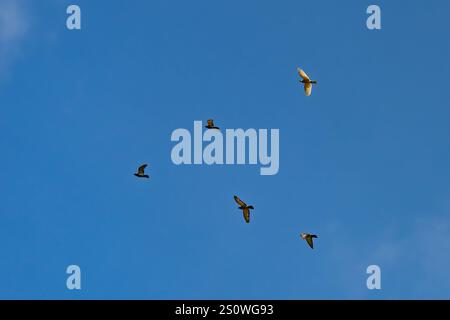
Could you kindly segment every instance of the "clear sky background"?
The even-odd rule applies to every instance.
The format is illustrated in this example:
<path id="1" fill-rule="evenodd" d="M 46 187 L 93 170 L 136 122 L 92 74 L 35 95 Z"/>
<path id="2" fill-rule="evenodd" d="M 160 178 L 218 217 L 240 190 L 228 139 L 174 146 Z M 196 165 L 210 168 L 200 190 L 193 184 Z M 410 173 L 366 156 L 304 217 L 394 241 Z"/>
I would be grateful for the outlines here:
<path id="1" fill-rule="evenodd" d="M 450 61 L 450 1 L 234 1 L 130 1 L 0 0 L 0 298 L 103 299 L 223 298 L 228 299 L 373 299 L 450 298 Z M 171 163 L 171 132 L 178 128 L 193 129 L 193 121 L 211 118 L 222 128 L 280 128 L 280 172 L 273 176 L 259 176 L 259 166 L 177 166 Z M 366 7 L 372 3 L 382 6 L 382 30 L 372 32 L 366 28 Z M 66 267 L 72 263 L 82 267 L 82 291 L 69 291 L 66 287 Z M 66 7 L 74 2 L 82 9 L 82 31 L 66 30 Z M 368 291 L 366 268 L 373 263 L 382 267 L 382 290 Z M 311 97 L 305 97 L 296 72 L 298 65 L 319 82 Z M 236 194 L 254 207 L 251 224 L 245 224 L 232 195 Z M 304 231 L 319 234 L 314 251 L 298 236 Z M 136 167 L 149 162 L 150 180 L 133 177 Z"/>

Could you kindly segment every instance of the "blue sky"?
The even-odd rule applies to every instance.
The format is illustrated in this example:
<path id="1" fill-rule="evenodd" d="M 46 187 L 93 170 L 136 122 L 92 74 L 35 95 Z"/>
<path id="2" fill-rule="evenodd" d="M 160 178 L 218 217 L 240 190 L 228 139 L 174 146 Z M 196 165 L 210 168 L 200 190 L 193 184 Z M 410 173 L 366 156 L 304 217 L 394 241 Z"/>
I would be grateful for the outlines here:
<path id="1" fill-rule="evenodd" d="M 166 1 L 0 0 L 0 253 L 0 298 L 53 299 L 372 299 L 450 299 L 450 118 L 448 81 L 450 48 L 449 1 L 280 1 Z M 172 163 L 170 134 L 177 128 L 193 129 L 193 121 L 212 118 L 223 128 L 280 128 L 280 170 L 276 176 L 260 176 L 258 166 L 177 166 Z M 82 291 L 67 291 L 65 270 L 70 263 L 82 267 Z M 74 2 L 82 9 L 82 31 L 66 30 L 66 7 Z M 366 7 L 371 4 L 381 5 L 382 29 L 374 32 L 366 29 Z M 319 81 L 311 97 L 305 97 L 296 72 L 298 65 Z M 368 291 L 366 268 L 373 263 L 382 267 L 382 290 Z M 233 198 L 234 193 L 255 207 L 250 224 L 245 224 Z M 138 179 L 132 175 L 140 163 L 149 163 L 150 180 Z M 300 231 L 319 234 L 313 251 L 299 237 Z"/>

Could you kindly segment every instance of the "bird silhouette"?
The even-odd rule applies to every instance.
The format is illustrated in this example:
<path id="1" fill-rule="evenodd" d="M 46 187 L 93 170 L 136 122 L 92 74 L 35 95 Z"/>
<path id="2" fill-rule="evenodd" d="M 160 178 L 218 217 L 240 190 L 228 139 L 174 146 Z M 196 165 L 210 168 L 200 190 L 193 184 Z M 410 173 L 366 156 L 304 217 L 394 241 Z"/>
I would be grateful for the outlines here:
<path id="1" fill-rule="evenodd" d="M 298 68 L 297 69 L 298 73 L 302 79 L 298 81 L 304 84 L 305 95 L 308 96 L 310 96 L 311 95 L 312 87 L 313 84 L 317 84 L 317 81 L 315 80 L 311 80 L 308 76 L 302 69 Z"/>
<path id="2" fill-rule="evenodd" d="M 238 197 L 235 194 L 234 199 L 237 203 L 239 205 L 239 209 L 243 210 L 243 215 L 246 222 L 247 223 L 251 222 L 250 221 L 250 209 L 254 209 L 254 207 L 250 205 L 251 206 L 249 206 Z"/>
<path id="3" fill-rule="evenodd" d="M 214 119 L 208 119 L 207 121 L 207 125 L 205 127 L 209 129 L 213 129 L 220 130 L 220 128 L 215 126 L 213 120 Z"/>
<path id="4" fill-rule="evenodd" d="M 138 169 L 138 172 L 133 174 L 136 175 L 134 176 L 141 178 L 149 178 L 149 175 L 146 175 L 144 171 L 147 166 L 147 164 L 145 164 L 141 165 Z"/>
<path id="5" fill-rule="evenodd" d="M 318 238 L 317 235 L 306 233 L 301 233 L 300 235 L 303 240 L 307 240 L 306 241 L 311 248 L 313 249 L 313 238 Z"/>

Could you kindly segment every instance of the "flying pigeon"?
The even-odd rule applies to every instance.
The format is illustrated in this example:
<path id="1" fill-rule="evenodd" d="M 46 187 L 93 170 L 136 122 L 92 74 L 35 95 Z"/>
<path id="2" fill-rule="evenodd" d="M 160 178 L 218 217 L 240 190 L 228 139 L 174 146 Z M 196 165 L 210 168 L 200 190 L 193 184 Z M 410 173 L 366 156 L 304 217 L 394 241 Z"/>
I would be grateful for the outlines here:
<path id="1" fill-rule="evenodd" d="M 205 127 L 209 129 L 215 129 L 220 130 L 220 128 L 215 126 L 213 120 L 214 119 L 208 119 L 207 121 L 207 125 Z"/>
<path id="2" fill-rule="evenodd" d="M 310 80 L 310 78 L 308 76 L 302 69 L 298 68 L 297 69 L 298 73 L 302 79 L 298 81 L 304 84 L 305 95 L 310 97 L 312 89 L 312 84 L 317 84 L 317 81 L 315 80 Z"/>
<path id="3" fill-rule="evenodd" d="M 251 222 L 250 221 L 250 209 L 254 209 L 254 207 L 250 205 L 251 206 L 249 206 L 242 201 L 239 197 L 235 196 L 234 195 L 234 199 L 239 205 L 239 209 L 243 210 L 243 215 L 246 222 L 247 223 Z"/>
<path id="4" fill-rule="evenodd" d="M 138 172 L 134 174 L 136 177 L 143 178 L 149 178 L 149 175 L 146 175 L 144 171 L 147 166 L 147 164 L 145 164 L 141 165 L 138 169 Z"/>
<path id="5" fill-rule="evenodd" d="M 313 238 L 318 238 L 317 235 L 305 233 L 301 233 L 300 235 L 303 240 L 307 240 L 306 241 L 311 248 L 313 249 Z"/>

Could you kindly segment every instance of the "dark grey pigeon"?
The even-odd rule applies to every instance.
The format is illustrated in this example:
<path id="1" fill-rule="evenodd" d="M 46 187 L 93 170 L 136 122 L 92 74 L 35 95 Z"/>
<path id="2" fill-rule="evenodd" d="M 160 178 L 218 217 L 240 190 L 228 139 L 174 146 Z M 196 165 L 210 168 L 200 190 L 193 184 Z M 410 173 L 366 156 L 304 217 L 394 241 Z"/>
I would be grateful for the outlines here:
<path id="1" fill-rule="evenodd" d="M 149 175 L 145 174 L 145 172 L 144 171 L 147 166 L 147 164 L 145 164 L 141 165 L 138 169 L 138 172 L 134 174 L 136 177 L 143 178 L 149 178 Z"/>

